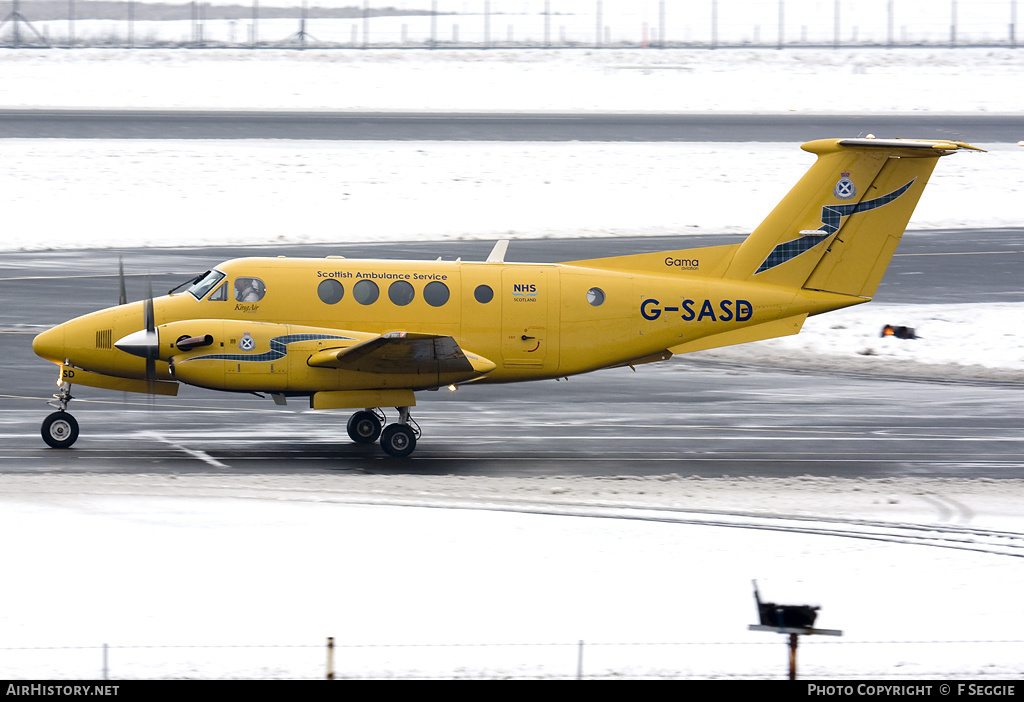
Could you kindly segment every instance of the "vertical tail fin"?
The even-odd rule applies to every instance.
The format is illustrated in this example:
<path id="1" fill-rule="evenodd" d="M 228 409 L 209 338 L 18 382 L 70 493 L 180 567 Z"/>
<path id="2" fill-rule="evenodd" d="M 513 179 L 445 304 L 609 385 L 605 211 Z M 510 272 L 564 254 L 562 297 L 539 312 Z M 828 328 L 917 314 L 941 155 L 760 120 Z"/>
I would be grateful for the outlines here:
<path id="1" fill-rule="evenodd" d="M 738 249 L 723 277 L 728 278 L 810 289 L 863 297 L 873 296 L 938 159 L 960 149 L 981 150 L 960 142 L 865 139 L 821 139 L 804 144 L 802 148 L 819 156 L 812 167 Z"/>

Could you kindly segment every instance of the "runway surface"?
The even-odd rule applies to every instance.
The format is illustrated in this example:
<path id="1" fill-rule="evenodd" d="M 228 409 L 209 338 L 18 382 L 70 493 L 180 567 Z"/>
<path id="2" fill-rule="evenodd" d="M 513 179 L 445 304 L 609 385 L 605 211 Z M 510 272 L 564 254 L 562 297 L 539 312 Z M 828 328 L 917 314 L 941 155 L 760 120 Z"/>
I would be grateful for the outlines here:
<path id="1" fill-rule="evenodd" d="M 71 409 L 81 424 L 82 436 L 70 451 L 49 450 L 39 437 L 39 423 L 51 410 L 43 403 L 55 388 L 56 368 L 31 354 L 31 336 L 50 325 L 117 302 L 117 256 L 124 255 L 127 271 L 150 271 L 157 294 L 225 259 L 253 251 L 151 249 L 135 251 L 12 253 L 0 261 L 0 354 L 0 472 L 231 473 L 359 472 L 485 475 L 630 475 L 903 477 L 1024 478 L 1024 432 L 1019 421 L 1024 385 L 917 381 L 716 365 L 683 358 L 660 364 L 604 371 L 563 381 L 421 393 L 413 415 L 425 432 L 412 458 L 398 461 L 384 457 L 379 448 L 351 445 L 344 430 L 349 412 L 311 412 L 300 399 L 280 409 L 268 399 L 183 388 L 178 398 L 154 398 L 76 387 Z M 1024 251 L 1024 234 L 1019 229 L 907 234 L 876 299 L 907 302 L 1002 302 L 1023 300 L 1019 272 Z M 685 243 L 676 238 L 514 241 L 508 260 L 558 261 L 593 256 L 729 242 L 731 237 L 685 237 Z M 480 259 L 490 250 L 488 241 L 272 248 L 275 254 Z M 146 279 L 137 273 L 129 278 L 129 299 L 140 299 Z"/>
<path id="2" fill-rule="evenodd" d="M 1024 134 L 1024 117 L 1017 115 L 914 115 L 894 114 L 832 115 L 652 114 L 521 113 L 490 114 L 458 113 L 278 111 L 9 109 L 0 110 L 0 138 L 203 139 L 254 139 L 524 141 L 614 141 L 805 142 L 813 139 L 874 134 L 879 137 L 912 136 L 919 139 L 950 139 L 979 143 L 1017 143 Z"/>

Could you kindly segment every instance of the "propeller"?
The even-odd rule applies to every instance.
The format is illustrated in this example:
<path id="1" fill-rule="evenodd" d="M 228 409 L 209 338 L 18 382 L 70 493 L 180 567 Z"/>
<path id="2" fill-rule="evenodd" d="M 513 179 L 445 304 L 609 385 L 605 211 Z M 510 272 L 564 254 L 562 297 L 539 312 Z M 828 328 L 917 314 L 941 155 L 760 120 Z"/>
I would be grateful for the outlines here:
<path id="1" fill-rule="evenodd" d="M 120 288 L 119 301 L 118 305 L 122 305 L 126 304 L 127 300 L 123 262 L 123 257 L 119 257 L 119 286 Z"/>
<path id="2" fill-rule="evenodd" d="M 156 328 L 154 304 L 151 280 L 147 278 L 146 297 L 143 303 L 143 315 L 144 329 L 128 335 L 115 342 L 114 346 L 120 350 L 145 359 L 145 378 L 152 393 L 156 379 L 156 361 L 159 356 L 160 347 L 159 342 L 159 334 Z"/>
<path id="3" fill-rule="evenodd" d="M 151 279 L 147 278 L 147 296 L 144 305 L 144 314 L 145 332 L 148 342 L 146 350 L 146 379 L 152 391 L 152 383 L 156 380 L 155 361 L 159 354 L 159 336 L 156 330 L 154 304 Z"/>

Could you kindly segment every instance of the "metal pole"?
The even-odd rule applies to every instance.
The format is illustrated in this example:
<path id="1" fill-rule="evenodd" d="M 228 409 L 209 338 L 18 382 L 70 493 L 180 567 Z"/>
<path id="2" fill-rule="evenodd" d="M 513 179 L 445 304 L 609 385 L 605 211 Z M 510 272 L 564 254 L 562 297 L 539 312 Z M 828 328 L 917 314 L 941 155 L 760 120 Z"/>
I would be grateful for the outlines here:
<path id="1" fill-rule="evenodd" d="M 784 43 L 784 31 L 785 23 L 784 19 L 785 15 L 784 4 L 784 0 L 779 0 L 778 7 L 778 49 L 782 50 Z"/>
<path id="2" fill-rule="evenodd" d="M 600 46 L 602 42 L 601 40 L 602 30 L 602 0 L 597 0 L 596 5 L 596 18 L 595 41 L 595 46 Z"/>
<path id="3" fill-rule="evenodd" d="M 718 44 L 719 26 L 718 0 L 713 0 L 712 11 L 712 30 L 713 34 L 712 41 L 712 48 L 717 48 Z"/>
<path id="4" fill-rule="evenodd" d="M 798 635 L 794 633 L 789 633 L 789 680 L 796 680 L 796 663 L 798 640 Z"/>
<path id="5" fill-rule="evenodd" d="M 258 0 L 253 0 L 252 18 L 253 22 L 252 27 L 252 45 L 255 49 L 258 43 L 258 23 L 259 17 Z"/>
<path id="6" fill-rule="evenodd" d="M 363 48 L 366 49 L 369 43 L 369 0 L 364 0 L 362 21 L 363 27 Z"/>
<path id="7" fill-rule="evenodd" d="M 894 42 L 894 0 L 888 0 L 888 46 L 892 49 Z"/>
<path id="8" fill-rule="evenodd" d="M 1010 44 L 1011 48 L 1016 48 L 1016 44 L 1015 31 L 1017 23 L 1017 19 L 1016 0 L 1010 0 L 1011 15 L 1010 28 Z"/>
<path id="9" fill-rule="evenodd" d="M 550 48 L 550 0 L 545 0 L 544 11 L 544 44 L 545 48 Z"/>
<path id="10" fill-rule="evenodd" d="M 326 680 L 333 680 L 335 675 L 334 672 L 334 637 L 328 637 L 327 642 L 327 669 Z"/>
<path id="11" fill-rule="evenodd" d="M 659 7 L 659 48 L 665 48 L 666 28 L 666 19 L 665 0 L 661 0 Z"/>
<path id="12" fill-rule="evenodd" d="M 950 47 L 956 47 L 957 23 L 957 0 L 951 0 L 951 24 Z"/>
<path id="13" fill-rule="evenodd" d="M 431 49 L 436 47 L 436 37 L 437 15 L 437 0 L 432 0 L 431 15 L 430 44 Z"/>
<path id="14" fill-rule="evenodd" d="M 74 0 L 69 0 L 69 17 L 68 24 L 69 22 L 68 37 L 68 46 L 70 47 L 74 46 L 75 40 L 75 9 Z"/>
<path id="15" fill-rule="evenodd" d="M 583 678 L 583 657 L 584 641 L 580 640 L 578 644 L 577 676 L 577 679 L 580 680 Z"/>
<path id="16" fill-rule="evenodd" d="M 838 49 L 840 44 L 841 23 L 840 18 L 840 0 L 835 0 L 834 7 L 834 48 Z"/>
<path id="17" fill-rule="evenodd" d="M 108 661 L 108 644 L 104 643 L 103 646 L 103 659 L 102 670 L 103 680 L 109 680 L 108 672 L 109 674 Z"/>

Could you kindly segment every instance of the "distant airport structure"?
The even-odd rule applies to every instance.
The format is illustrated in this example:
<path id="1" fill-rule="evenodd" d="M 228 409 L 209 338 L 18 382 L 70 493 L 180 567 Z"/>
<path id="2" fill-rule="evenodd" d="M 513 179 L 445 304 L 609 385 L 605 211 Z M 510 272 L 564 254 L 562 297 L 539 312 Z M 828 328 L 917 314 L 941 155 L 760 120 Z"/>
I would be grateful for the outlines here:
<path id="1" fill-rule="evenodd" d="M 128 0 L 13 0 L 0 25 L 0 47 L 225 48 L 610 48 L 752 48 L 946 46 L 996 46 L 1016 48 L 1020 44 L 1019 0 L 690 0 L 684 3 L 668 0 L 355 0 L 220 0 L 216 2 Z"/>

